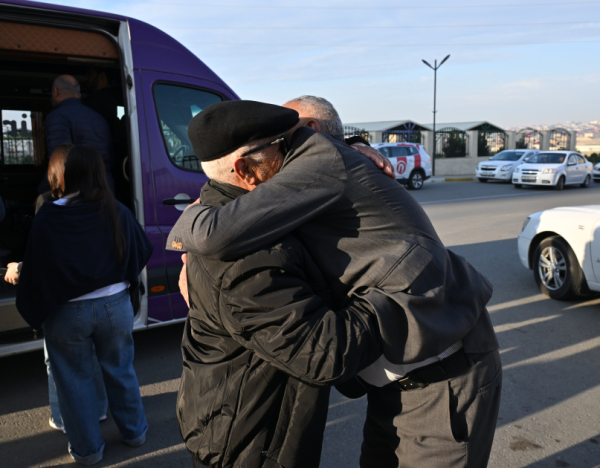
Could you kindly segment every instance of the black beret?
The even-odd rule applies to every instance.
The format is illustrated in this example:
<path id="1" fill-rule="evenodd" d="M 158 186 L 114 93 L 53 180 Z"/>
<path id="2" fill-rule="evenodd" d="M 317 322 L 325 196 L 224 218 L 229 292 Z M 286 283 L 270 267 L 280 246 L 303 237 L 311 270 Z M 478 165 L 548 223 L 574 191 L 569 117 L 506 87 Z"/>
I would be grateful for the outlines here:
<path id="1" fill-rule="evenodd" d="M 209 106 L 195 116 L 191 121 L 188 127 L 188 136 L 193 147 L 195 154 L 200 161 L 206 162 L 218 159 L 236 150 L 249 142 L 273 136 L 277 136 L 294 127 L 299 121 L 299 114 L 294 110 L 280 106 L 248 100 L 218 102 Z"/>

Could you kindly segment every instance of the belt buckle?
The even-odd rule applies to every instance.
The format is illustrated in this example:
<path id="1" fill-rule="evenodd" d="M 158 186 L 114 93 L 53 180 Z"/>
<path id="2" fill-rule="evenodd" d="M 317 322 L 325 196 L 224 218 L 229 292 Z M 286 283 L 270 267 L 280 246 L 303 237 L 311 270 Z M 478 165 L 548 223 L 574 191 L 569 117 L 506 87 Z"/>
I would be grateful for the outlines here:
<path id="1" fill-rule="evenodd" d="M 420 389 L 424 388 L 428 386 L 428 384 L 423 382 L 419 379 L 413 376 L 408 375 L 403 378 L 397 381 L 396 382 L 403 391 L 407 391 Z"/>

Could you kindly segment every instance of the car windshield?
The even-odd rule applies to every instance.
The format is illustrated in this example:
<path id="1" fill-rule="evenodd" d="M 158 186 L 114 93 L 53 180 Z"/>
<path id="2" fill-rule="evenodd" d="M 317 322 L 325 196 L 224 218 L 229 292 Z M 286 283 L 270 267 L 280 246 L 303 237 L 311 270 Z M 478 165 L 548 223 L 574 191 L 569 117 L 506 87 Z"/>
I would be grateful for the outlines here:
<path id="1" fill-rule="evenodd" d="M 525 158 L 525 163 L 540 164 L 560 164 L 564 162 L 566 155 L 563 153 L 538 153 Z"/>
<path id="2" fill-rule="evenodd" d="M 525 151 L 501 151 L 490 159 L 490 160 L 497 161 L 516 161 L 520 159 L 523 154 L 525 154 Z"/>

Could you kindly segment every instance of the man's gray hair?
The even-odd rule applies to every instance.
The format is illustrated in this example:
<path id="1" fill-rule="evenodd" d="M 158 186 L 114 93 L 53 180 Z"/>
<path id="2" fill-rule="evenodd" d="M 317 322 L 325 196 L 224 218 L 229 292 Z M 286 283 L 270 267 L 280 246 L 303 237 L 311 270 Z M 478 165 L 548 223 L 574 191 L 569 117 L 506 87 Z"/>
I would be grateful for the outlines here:
<path id="1" fill-rule="evenodd" d="M 267 138 L 254 141 L 250 144 L 244 145 L 231 153 L 221 158 L 206 162 L 201 162 L 201 166 L 208 178 L 223 183 L 227 183 L 235 185 L 238 180 L 237 175 L 232 171 L 235 160 L 246 152 L 264 143 L 270 142 L 273 138 Z M 259 164 L 263 162 L 267 159 L 266 149 L 245 157 L 251 159 L 254 163 Z"/>
<path id="2" fill-rule="evenodd" d="M 74 83 L 64 76 L 60 76 L 55 79 L 53 83 L 53 87 L 71 94 L 80 94 L 80 85 L 75 81 Z"/>
<path id="3" fill-rule="evenodd" d="M 321 132 L 335 136 L 344 136 L 344 131 L 342 123 L 338 113 L 332 104 L 324 98 L 308 95 L 304 95 L 297 98 L 289 100 L 286 104 L 294 102 L 298 102 L 312 110 L 311 117 L 319 122 Z"/>

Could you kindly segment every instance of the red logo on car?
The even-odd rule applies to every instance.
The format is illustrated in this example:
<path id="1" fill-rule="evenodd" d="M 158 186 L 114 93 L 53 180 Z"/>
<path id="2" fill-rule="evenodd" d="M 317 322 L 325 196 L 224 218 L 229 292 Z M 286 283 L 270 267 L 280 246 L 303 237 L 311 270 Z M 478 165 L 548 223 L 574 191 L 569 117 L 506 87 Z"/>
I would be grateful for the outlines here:
<path id="1" fill-rule="evenodd" d="M 398 157 L 397 160 L 396 172 L 399 174 L 403 174 L 406 170 L 407 164 L 407 158 L 405 157 Z"/>

